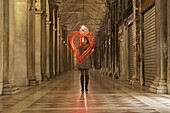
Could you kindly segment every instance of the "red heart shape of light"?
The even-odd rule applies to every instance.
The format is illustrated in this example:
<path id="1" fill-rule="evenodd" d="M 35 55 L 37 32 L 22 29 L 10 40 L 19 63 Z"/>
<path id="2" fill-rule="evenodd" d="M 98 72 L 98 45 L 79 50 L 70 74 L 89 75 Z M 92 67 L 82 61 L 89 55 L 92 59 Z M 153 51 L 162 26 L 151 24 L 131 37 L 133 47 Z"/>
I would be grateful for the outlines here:
<path id="1" fill-rule="evenodd" d="M 83 35 L 81 35 L 79 31 L 75 31 L 71 33 L 69 37 L 70 44 L 72 48 L 75 55 L 75 57 L 78 63 L 80 64 L 84 62 L 92 53 L 94 49 L 95 45 L 95 40 L 94 36 L 90 33 L 88 32 Z M 82 55 L 80 55 L 77 49 L 74 44 L 73 39 L 74 41 L 75 36 L 79 36 L 80 38 L 80 39 L 86 35 L 89 35 L 91 38 L 91 42 L 89 47 L 84 51 Z M 77 53 L 78 59 L 76 56 Z M 82 59 L 85 58 L 84 60 Z"/>

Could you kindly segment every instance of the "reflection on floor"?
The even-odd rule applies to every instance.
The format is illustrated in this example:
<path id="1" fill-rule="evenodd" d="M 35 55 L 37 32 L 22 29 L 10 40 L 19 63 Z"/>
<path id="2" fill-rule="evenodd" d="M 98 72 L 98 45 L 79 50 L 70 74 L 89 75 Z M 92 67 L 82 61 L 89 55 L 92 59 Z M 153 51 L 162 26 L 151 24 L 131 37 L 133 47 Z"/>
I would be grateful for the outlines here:
<path id="1" fill-rule="evenodd" d="M 122 81 L 110 80 L 111 78 L 104 76 L 104 77 L 97 72 L 92 71 L 90 76 L 89 91 L 87 92 L 80 92 L 80 74 L 77 70 L 68 74 L 62 75 L 50 81 L 42 83 L 41 85 L 33 87 L 29 87 L 21 88 L 22 89 L 21 93 L 14 95 L 0 96 L 0 112 L 5 113 L 160 113 L 158 112 L 165 113 L 170 113 L 170 95 L 166 94 L 156 94 L 150 93 L 145 90 L 131 86 Z"/>

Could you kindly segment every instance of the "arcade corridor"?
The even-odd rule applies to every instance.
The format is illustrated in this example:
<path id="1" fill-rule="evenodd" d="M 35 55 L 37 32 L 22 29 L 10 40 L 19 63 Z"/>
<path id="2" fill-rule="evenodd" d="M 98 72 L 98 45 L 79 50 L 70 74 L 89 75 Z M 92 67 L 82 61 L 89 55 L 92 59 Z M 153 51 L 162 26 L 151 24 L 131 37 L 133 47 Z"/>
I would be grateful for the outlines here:
<path id="1" fill-rule="evenodd" d="M 134 87 L 129 85 L 123 81 L 117 81 L 115 80 L 111 82 L 109 77 L 104 77 L 96 71 L 90 71 L 90 77 L 89 92 L 80 92 L 80 74 L 77 70 L 58 77 L 50 81 L 42 83 L 38 86 L 21 88 L 21 93 L 14 95 L 8 95 L 0 97 L 0 107 L 1 113 L 20 113 L 18 112 L 25 113 L 160 113 L 158 112 L 165 113 L 169 113 L 170 109 L 170 95 L 164 94 L 156 94 L 150 93 L 142 87 Z"/>
<path id="2" fill-rule="evenodd" d="M 170 113 L 170 0 L 0 0 L 0 113 Z"/>

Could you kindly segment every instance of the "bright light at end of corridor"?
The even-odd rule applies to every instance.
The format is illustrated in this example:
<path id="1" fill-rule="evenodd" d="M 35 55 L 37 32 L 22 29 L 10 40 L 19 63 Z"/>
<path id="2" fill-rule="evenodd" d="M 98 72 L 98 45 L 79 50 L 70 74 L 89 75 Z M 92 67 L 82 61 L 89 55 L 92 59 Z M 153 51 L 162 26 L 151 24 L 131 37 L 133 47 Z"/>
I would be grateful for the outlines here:
<path id="1" fill-rule="evenodd" d="M 80 27 L 83 29 L 85 29 L 85 26 L 83 25 Z"/>

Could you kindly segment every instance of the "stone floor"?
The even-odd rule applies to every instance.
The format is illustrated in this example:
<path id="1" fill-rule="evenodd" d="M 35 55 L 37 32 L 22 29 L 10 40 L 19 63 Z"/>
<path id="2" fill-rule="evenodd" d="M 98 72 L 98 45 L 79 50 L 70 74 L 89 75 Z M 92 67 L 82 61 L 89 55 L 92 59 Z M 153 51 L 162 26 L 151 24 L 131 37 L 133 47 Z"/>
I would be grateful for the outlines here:
<path id="1" fill-rule="evenodd" d="M 26 87 L 20 88 L 22 92 L 15 95 L 10 95 L 0 96 L 0 113 L 160 113 L 158 112 L 165 113 L 170 113 L 170 95 L 166 94 L 158 94 L 148 93 L 147 88 L 141 87 L 136 87 L 128 85 L 126 81 L 110 80 L 112 78 L 101 75 L 97 72 L 92 71 L 90 76 L 89 91 L 87 92 L 80 92 L 80 74 L 77 70 L 68 74 L 64 74 L 50 81 L 41 83 L 39 86 L 31 87 Z"/>

